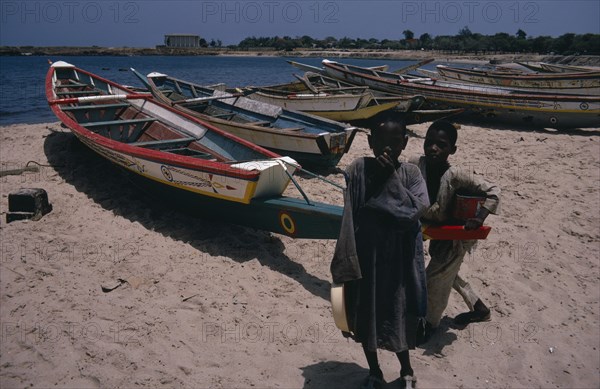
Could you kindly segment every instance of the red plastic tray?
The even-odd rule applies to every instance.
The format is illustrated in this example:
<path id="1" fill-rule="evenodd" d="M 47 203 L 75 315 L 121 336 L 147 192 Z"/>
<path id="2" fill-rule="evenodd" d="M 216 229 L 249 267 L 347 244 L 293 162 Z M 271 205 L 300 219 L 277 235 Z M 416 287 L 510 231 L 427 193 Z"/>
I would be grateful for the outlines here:
<path id="1" fill-rule="evenodd" d="M 423 225 L 422 231 L 425 239 L 436 240 L 463 240 L 486 239 L 492 228 L 488 226 L 481 226 L 480 228 L 473 230 L 465 230 L 463 226 L 431 226 Z"/>

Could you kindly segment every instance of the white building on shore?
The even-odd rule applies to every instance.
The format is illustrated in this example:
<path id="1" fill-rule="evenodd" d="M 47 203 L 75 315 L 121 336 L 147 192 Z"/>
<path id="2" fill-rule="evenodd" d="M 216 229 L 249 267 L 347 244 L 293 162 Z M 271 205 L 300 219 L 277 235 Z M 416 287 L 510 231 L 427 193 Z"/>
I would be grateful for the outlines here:
<path id="1" fill-rule="evenodd" d="M 173 48 L 196 48 L 200 47 L 200 38 L 198 35 L 188 34 L 169 34 L 165 36 L 164 42 L 166 47 Z"/>

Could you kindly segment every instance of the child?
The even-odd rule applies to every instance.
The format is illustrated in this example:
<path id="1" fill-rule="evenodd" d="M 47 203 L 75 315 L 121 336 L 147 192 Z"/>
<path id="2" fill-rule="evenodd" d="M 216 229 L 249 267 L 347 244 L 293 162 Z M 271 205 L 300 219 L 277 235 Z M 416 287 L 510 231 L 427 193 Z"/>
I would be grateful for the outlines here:
<path id="1" fill-rule="evenodd" d="M 334 283 L 345 283 L 346 306 L 348 319 L 353 334 L 344 333 L 361 343 L 369 366 L 369 374 L 360 388 L 380 388 L 384 382 L 383 375 L 378 363 L 377 348 L 385 349 L 396 353 L 401 365 L 400 376 L 405 387 L 413 387 L 416 381 L 407 350 L 415 348 L 417 319 L 424 316 L 426 309 L 425 278 L 420 217 L 429 205 L 426 186 L 418 168 L 411 164 L 398 162 L 398 158 L 405 147 L 408 139 L 405 125 L 392 115 L 379 115 L 371 127 L 371 134 L 368 139 L 375 156 L 356 159 L 347 169 L 347 189 L 344 195 L 344 210 L 342 225 L 331 268 Z"/>
<path id="2" fill-rule="evenodd" d="M 425 155 L 416 161 L 426 181 L 428 194 L 433 204 L 423 216 L 423 220 L 443 224 L 449 222 L 452 203 L 456 193 L 485 196 L 486 200 L 474 218 L 466 220 L 465 230 L 478 229 L 482 225 L 489 213 L 499 213 L 499 188 L 455 167 L 451 167 L 447 158 L 456 152 L 457 129 L 454 125 L 446 121 L 436 121 L 429 127 L 424 144 Z M 426 270 L 428 297 L 427 321 L 422 339 L 418 340 L 419 344 L 425 342 L 439 324 L 443 313 L 447 305 L 451 287 L 459 292 L 471 311 L 458 315 L 454 320 L 456 324 L 463 325 L 474 322 L 486 321 L 490 319 L 490 310 L 477 296 L 468 283 L 461 279 L 458 274 L 465 254 L 474 248 L 476 241 L 453 241 L 435 240 L 430 242 L 429 251 L 431 258 Z"/>

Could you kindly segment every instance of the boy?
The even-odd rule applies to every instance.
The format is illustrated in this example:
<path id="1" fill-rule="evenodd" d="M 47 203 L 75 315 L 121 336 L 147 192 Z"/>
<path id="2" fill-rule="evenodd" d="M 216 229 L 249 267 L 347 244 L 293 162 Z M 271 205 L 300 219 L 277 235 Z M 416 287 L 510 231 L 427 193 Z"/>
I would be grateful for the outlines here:
<path id="1" fill-rule="evenodd" d="M 490 213 L 498 214 L 500 189 L 458 168 L 449 166 L 448 157 L 456 152 L 457 129 L 454 125 L 446 121 L 436 121 L 428 129 L 424 144 L 424 156 L 420 157 L 416 163 L 425 178 L 429 197 L 433 203 L 424 215 L 422 219 L 439 224 L 448 223 L 453 200 L 456 193 L 484 195 L 486 199 L 474 218 L 466 220 L 465 229 L 470 230 L 479 228 Z M 431 258 L 426 270 L 428 297 L 428 309 L 426 319 L 425 331 L 418 343 L 425 343 L 439 325 L 442 315 L 447 305 L 451 288 L 459 292 L 471 311 L 458 315 L 454 320 L 457 325 L 464 325 L 474 322 L 486 321 L 490 319 L 490 310 L 474 292 L 468 283 L 461 279 L 458 274 L 465 254 L 474 248 L 476 241 L 453 241 L 435 240 L 430 242 L 429 251 Z"/>
<path id="2" fill-rule="evenodd" d="M 380 388 L 384 382 L 377 356 L 377 348 L 385 349 L 396 353 L 401 365 L 400 375 L 402 384 L 406 387 L 413 387 L 416 381 L 409 357 L 409 349 L 415 348 L 417 319 L 424 316 L 426 309 L 426 298 L 424 265 L 420 217 L 429 204 L 426 186 L 418 168 L 411 164 L 398 162 L 398 158 L 405 147 L 408 139 L 405 125 L 392 115 L 384 114 L 377 117 L 371 126 L 371 134 L 368 139 L 375 156 L 356 159 L 347 169 L 347 188 L 344 194 L 344 211 L 341 229 L 331 266 L 334 283 L 344 283 L 348 321 L 353 334 L 343 333 L 362 344 L 369 367 L 369 375 L 362 384 L 361 388 Z"/>

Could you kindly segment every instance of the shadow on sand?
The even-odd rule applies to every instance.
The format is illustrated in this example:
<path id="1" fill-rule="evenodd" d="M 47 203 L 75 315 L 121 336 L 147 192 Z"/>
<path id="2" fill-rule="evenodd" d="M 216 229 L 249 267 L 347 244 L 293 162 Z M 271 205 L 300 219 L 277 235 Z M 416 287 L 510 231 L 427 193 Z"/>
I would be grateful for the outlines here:
<path id="1" fill-rule="evenodd" d="M 329 300 L 329 282 L 309 274 L 301 264 L 295 262 L 284 253 L 285 247 L 283 243 L 276 235 L 227 223 L 190 216 L 183 211 L 174 209 L 172 204 L 167 204 L 168 199 L 155 197 L 150 193 L 135 186 L 130 179 L 130 174 L 112 164 L 87 148 L 70 133 L 55 132 L 46 138 L 44 145 L 44 151 L 50 163 L 65 182 L 74 186 L 77 191 L 84 193 L 106 210 L 168 237 L 188 244 L 201 252 L 216 256 L 223 255 L 227 246 L 227 256 L 239 264 L 256 258 L 262 265 L 294 279 L 313 295 Z"/>
<path id="2" fill-rule="evenodd" d="M 424 349 L 423 355 L 443 355 L 443 351 L 444 347 L 448 346 L 458 339 L 457 335 L 455 333 L 449 332 L 449 329 L 455 329 L 459 328 L 455 326 L 452 319 L 448 317 L 444 317 L 441 321 L 440 324 L 429 340 L 425 343 L 417 347 L 419 349 Z"/>
<path id="3" fill-rule="evenodd" d="M 323 361 L 302 368 L 302 374 L 305 380 L 303 389 L 338 388 L 359 388 L 361 384 L 369 374 L 369 370 L 354 363 L 330 361 Z M 383 385 L 383 389 L 402 388 L 402 382 L 399 376 L 400 365 L 398 363 L 398 376 L 392 377 L 385 377 L 387 382 Z M 393 353 L 384 352 L 380 354 L 380 359 L 386 353 L 386 357 L 397 359 Z M 366 367 L 366 359 L 364 362 Z"/>
<path id="4" fill-rule="evenodd" d="M 309 366 L 301 367 L 302 374 L 305 380 L 303 389 L 317 388 L 358 388 L 363 380 L 367 377 L 369 370 L 354 363 L 331 361 L 322 361 Z"/>

